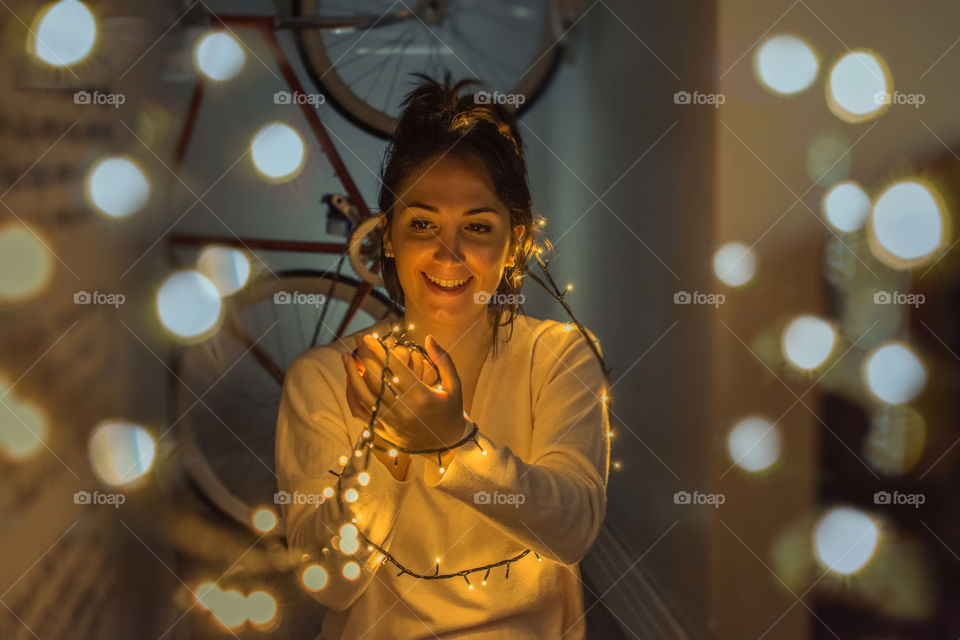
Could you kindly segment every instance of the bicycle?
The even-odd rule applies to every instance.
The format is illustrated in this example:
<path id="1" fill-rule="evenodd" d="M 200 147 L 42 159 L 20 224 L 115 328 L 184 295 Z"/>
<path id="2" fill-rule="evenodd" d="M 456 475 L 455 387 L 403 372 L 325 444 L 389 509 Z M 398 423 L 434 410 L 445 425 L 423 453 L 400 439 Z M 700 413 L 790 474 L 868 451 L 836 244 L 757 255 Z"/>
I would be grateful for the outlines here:
<path id="1" fill-rule="evenodd" d="M 215 245 L 267 251 L 296 252 L 340 256 L 334 273 L 308 269 L 287 270 L 262 278 L 224 300 L 226 321 L 216 335 L 207 341 L 180 347 L 174 361 L 170 403 L 182 451 L 182 460 L 189 479 L 207 501 L 235 522 L 249 529 L 258 508 L 275 508 L 274 444 L 276 419 L 284 373 L 294 357 L 305 350 L 362 329 L 385 318 L 398 319 L 402 313 L 378 287 L 383 283 L 373 267 L 379 255 L 379 242 L 367 235 L 377 225 L 312 104 L 299 103 L 301 111 L 347 194 L 328 194 L 323 200 L 327 207 L 327 232 L 348 238 L 345 242 L 295 241 L 173 233 L 168 237 L 168 251 L 176 263 L 178 249 Z M 344 33 L 368 32 L 385 22 L 391 26 L 415 20 L 423 26 L 450 14 L 451 3 L 421 1 L 415 6 L 391 14 L 339 15 L 331 5 L 299 0 L 291 17 L 203 15 L 202 20 L 211 25 L 254 28 L 267 40 L 271 55 L 292 93 L 305 92 L 274 31 L 293 29 L 309 75 L 328 91 L 335 106 L 355 123 L 383 136 L 392 132 L 397 118 L 356 95 L 361 78 L 345 78 L 344 65 L 337 67 L 317 30 Z M 530 99 L 520 107 L 529 107 L 548 81 L 560 52 L 541 38 L 539 54 L 515 91 L 529 91 Z M 174 169 L 183 165 L 203 98 L 204 80 L 199 75 L 174 156 Z M 575 3 L 545 2 L 545 33 L 556 39 L 562 26 L 572 23 Z M 318 305 L 284 304 L 279 297 L 296 294 L 314 297 Z M 359 279 L 340 274 L 346 254 Z M 278 519 L 269 536 L 284 536 L 283 524 Z"/>

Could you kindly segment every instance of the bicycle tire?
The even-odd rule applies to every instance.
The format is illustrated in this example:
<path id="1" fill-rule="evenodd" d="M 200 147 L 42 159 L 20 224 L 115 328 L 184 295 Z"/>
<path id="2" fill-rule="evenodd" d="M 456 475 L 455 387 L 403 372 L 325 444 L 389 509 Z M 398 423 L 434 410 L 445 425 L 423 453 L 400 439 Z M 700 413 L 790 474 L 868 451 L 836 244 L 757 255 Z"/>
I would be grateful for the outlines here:
<path id="1" fill-rule="evenodd" d="M 398 120 L 396 116 L 359 96 L 337 71 L 329 53 L 322 33 L 317 30 L 304 29 L 294 32 L 294 38 L 298 54 L 311 80 L 324 94 L 334 108 L 351 123 L 380 138 L 389 139 L 393 134 Z M 561 45 L 554 36 L 554 20 L 550 12 L 556 9 L 550 0 L 544 0 L 543 18 L 541 22 L 542 32 L 538 37 L 539 43 L 530 57 L 532 62 L 520 76 L 519 81 L 512 87 L 487 86 L 492 91 L 525 96 L 524 102 L 514 108 L 518 117 L 535 104 L 553 78 L 561 58 Z M 323 0 L 296 0 L 294 4 L 294 14 L 299 17 L 315 16 L 316 9 Z M 486 38 L 487 42 L 494 43 L 486 53 L 491 54 L 499 51 L 494 38 Z M 430 74 L 430 68 L 412 68 L 407 72 L 418 71 Z M 395 101 L 394 108 L 399 109 L 399 101 Z M 488 83 L 484 78 L 478 78 Z"/>
<path id="2" fill-rule="evenodd" d="M 279 319 L 266 333 L 238 338 L 226 324 L 207 342 L 181 347 L 174 360 L 170 407 L 180 443 L 183 467 L 192 485 L 215 508 L 239 524 L 251 528 L 254 511 L 266 505 L 276 511 L 273 499 L 276 488 L 274 453 L 276 416 L 283 385 L 264 366 L 245 342 L 255 340 L 277 358 L 276 366 L 284 372 L 292 359 L 310 347 L 312 327 L 302 325 L 302 305 L 287 304 L 286 326 L 278 327 Z M 332 284 L 333 297 L 323 303 L 335 306 L 334 312 L 346 311 L 362 283 L 352 278 L 331 275 L 312 269 L 286 270 L 252 284 L 228 300 L 227 318 L 245 330 L 272 308 L 280 306 L 273 297 L 277 293 L 294 291 L 304 295 L 329 294 Z M 374 289 L 367 295 L 344 335 L 365 328 L 386 317 L 398 317 L 395 305 L 382 293 Z M 285 330 L 286 334 L 268 342 L 264 335 L 277 329 Z M 284 535 L 282 522 L 278 522 L 270 535 Z M 344 313 L 334 317 L 338 325 Z"/>

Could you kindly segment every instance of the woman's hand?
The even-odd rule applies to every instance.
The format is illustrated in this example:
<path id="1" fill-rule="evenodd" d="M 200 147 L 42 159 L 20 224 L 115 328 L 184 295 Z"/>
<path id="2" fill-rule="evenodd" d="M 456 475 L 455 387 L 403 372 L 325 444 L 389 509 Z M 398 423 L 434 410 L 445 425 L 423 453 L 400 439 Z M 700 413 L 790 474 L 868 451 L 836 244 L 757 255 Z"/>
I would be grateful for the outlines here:
<path id="1" fill-rule="evenodd" d="M 463 413 L 460 381 L 451 357 L 429 335 L 425 346 L 430 358 L 436 363 L 440 373 L 440 389 L 435 388 L 436 373 L 431 365 L 417 352 L 401 346 L 390 348 L 387 375 L 374 430 L 380 437 L 404 449 L 430 449 L 450 446 L 461 439 L 465 425 Z M 357 359 L 346 353 L 343 357 L 348 379 L 347 392 L 348 403 L 354 415 L 369 423 L 374 405 L 381 389 L 381 376 L 388 353 L 378 340 L 369 335 L 358 341 Z"/>

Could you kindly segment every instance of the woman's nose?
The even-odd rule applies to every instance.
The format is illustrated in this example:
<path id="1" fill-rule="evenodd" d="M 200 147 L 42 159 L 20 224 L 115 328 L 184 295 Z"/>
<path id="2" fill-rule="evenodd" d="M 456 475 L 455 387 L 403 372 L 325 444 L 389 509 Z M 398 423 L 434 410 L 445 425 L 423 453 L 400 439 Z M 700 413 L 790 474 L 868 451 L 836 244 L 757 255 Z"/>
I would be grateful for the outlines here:
<path id="1" fill-rule="evenodd" d="M 435 258 L 439 261 L 463 262 L 463 258 L 459 234 L 455 232 L 440 232 L 436 236 Z"/>

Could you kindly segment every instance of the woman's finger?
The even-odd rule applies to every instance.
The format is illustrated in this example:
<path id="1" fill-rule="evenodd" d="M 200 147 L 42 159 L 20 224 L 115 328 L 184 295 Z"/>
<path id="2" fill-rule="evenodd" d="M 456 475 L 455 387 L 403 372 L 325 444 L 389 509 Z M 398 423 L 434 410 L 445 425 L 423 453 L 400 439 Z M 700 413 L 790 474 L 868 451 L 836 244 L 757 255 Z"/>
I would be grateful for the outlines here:
<path id="1" fill-rule="evenodd" d="M 353 356 L 349 354 L 343 354 L 342 357 L 347 374 L 349 386 L 353 389 L 356 394 L 359 401 L 365 406 L 371 408 L 376 400 L 376 396 L 372 393 L 363 379 L 360 374 Z"/>
<path id="2" fill-rule="evenodd" d="M 365 407 L 360 401 L 352 385 L 348 383 L 346 389 L 347 402 L 353 416 L 358 419 L 368 424 L 372 415 L 372 411 Z"/>

